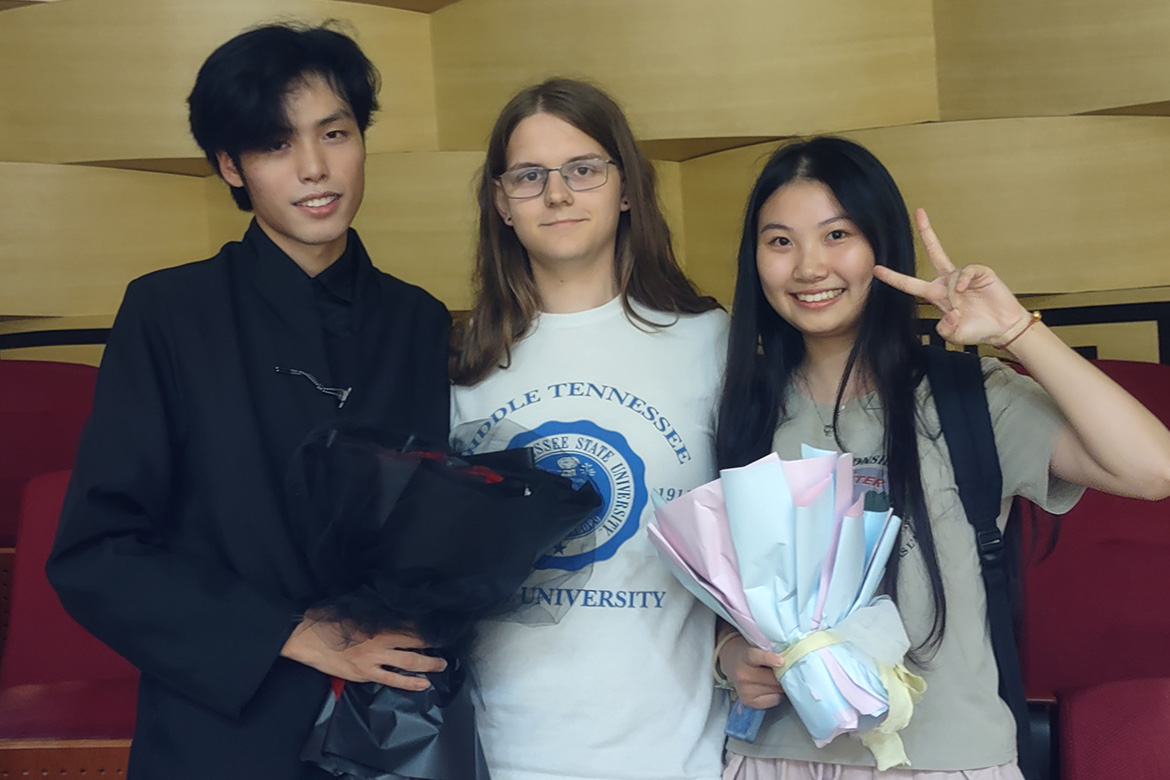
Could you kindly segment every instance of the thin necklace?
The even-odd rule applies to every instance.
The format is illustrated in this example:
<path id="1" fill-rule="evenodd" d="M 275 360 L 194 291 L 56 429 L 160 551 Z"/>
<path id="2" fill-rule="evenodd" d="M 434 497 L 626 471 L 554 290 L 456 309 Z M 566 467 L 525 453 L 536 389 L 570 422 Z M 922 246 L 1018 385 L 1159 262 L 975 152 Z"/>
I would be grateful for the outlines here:
<path id="1" fill-rule="evenodd" d="M 823 435 L 827 438 L 832 438 L 834 435 L 834 427 L 831 421 L 826 422 L 824 417 L 821 413 L 820 406 L 815 398 L 807 378 L 802 374 L 798 374 L 798 378 L 804 386 L 806 394 L 810 402 L 817 417 L 822 424 L 823 428 Z"/>

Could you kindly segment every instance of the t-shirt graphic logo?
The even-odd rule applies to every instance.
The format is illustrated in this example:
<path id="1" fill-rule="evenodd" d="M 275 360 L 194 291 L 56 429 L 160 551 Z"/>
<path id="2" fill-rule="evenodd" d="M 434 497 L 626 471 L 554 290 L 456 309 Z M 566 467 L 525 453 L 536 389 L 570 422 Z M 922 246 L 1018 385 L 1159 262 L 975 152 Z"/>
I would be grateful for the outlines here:
<path id="1" fill-rule="evenodd" d="M 565 455 L 555 458 L 555 468 L 549 468 L 549 457 L 542 460 L 541 467 L 559 474 L 568 479 L 573 483 L 574 488 L 579 488 L 588 481 L 598 485 L 599 469 L 591 458 L 587 459 L 579 455 Z M 603 510 L 599 508 L 587 518 L 566 537 L 570 539 L 576 539 L 587 535 L 591 532 L 600 524 Z"/>
<path id="2" fill-rule="evenodd" d="M 648 498 L 643 460 L 632 451 L 624 436 L 587 421 L 550 421 L 530 431 L 517 435 L 509 442 L 508 447 L 529 447 L 533 449 L 537 466 L 570 479 L 576 486 L 590 481 L 601 496 L 603 503 L 547 555 L 537 562 L 535 568 L 576 571 L 594 562 L 610 559 L 622 544 L 636 533 Z"/>

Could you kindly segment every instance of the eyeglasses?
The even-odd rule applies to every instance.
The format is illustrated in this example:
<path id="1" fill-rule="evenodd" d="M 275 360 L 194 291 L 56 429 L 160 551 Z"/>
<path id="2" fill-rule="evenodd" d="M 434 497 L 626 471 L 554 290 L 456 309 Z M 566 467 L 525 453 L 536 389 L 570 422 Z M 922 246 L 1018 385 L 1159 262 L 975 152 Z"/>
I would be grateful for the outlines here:
<path id="1" fill-rule="evenodd" d="M 514 199 L 524 199 L 538 197 L 545 191 L 550 173 L 558 171 L 569 189 L 578 192 L 596 189 L 606 184 L 608 180 L 608 167 L 616 162 L 599 158 L 586 158 L 567 162 L 558 168 L 548 168 L 536 166 L 520 168 L 507 171 L 497 178 L 506 197 Z"/>

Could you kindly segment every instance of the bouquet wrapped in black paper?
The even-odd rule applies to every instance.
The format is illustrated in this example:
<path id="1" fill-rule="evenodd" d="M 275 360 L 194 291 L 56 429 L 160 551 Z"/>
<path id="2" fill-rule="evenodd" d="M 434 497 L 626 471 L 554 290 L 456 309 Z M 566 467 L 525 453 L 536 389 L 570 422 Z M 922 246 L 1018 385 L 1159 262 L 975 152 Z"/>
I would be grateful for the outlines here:
<path id="1" fill-rule="evenodd" d="M 321 595 L 313 614 L 346 627 L 357 638 L 389 631 L 408 631 L 421 637 L 449 662 L 446 671 L 428 675 L 432 688 L 417 693 L 379 685 L 335 682 L 301 755 L 338 776 L 387 780 L 487 780 L 465 679 L 465 657 L 477 621 L 508 612 L 516 591 L 540 558 L 600 504 L 599 495 L 589 483 L 575 488 L 570 480 L 534 467 L 530 451 L 522 449 L 461 458 L 440 447 L 370 429 L 333 427 L 315 432 L 299 448 L 287 481 L 291 508 L 305 543 L 307 560 Z"/>

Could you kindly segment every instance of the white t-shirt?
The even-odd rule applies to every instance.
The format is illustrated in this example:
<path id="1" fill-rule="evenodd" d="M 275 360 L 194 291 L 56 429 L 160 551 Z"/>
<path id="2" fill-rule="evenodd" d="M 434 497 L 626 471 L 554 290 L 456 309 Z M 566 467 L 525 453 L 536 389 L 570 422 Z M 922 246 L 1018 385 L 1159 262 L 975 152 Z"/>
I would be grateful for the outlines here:
<path id="1" fill-rule="evenodd" d="M 632 323 L 618 298 L 596 309 L 570 314 L 543 314 L 513 352 L 511 367 L 494 372 L 480 384 L 453 390 L 453 432 L 467 450 L 488 451 L 508 446 L 533 446 L 540 466 L 575 479 L 591 479 L 603 496 L 603 506 L 546 557 L 518 595 L 518 613 L 483 625 L 472 657 L 476 687 L 477 719 L 493 780 L 716 780 L 720 775 L 725 705 L 710 681 L 715 617 L 674 580 L 651 548 L 644 528 L 653 511 L 651 492 L 668 500 L 714 477 L 713 419 L 725 352 L 727 317 L 722 311 L 677 316 L 637 309 L 650 320 L 671 326 L 655 329 Z"/>

